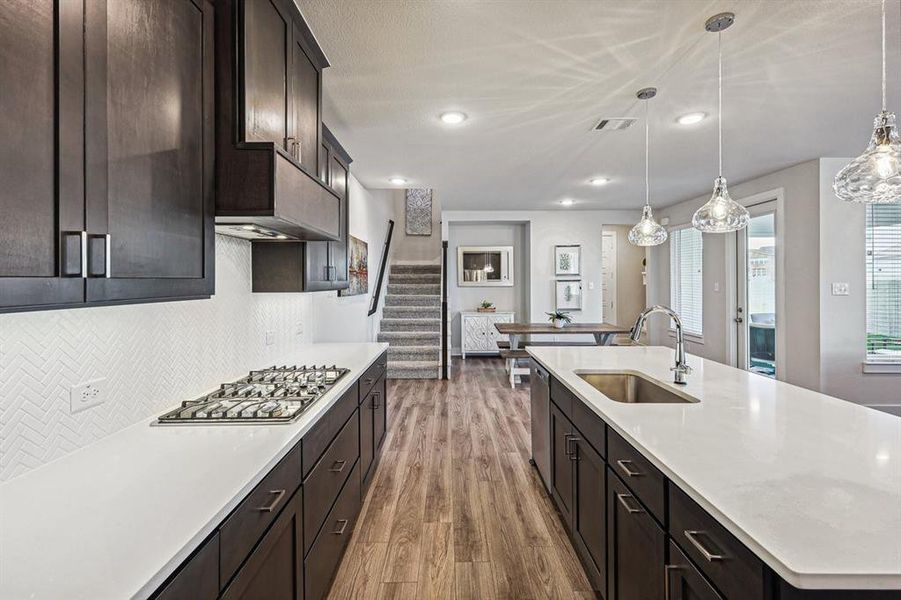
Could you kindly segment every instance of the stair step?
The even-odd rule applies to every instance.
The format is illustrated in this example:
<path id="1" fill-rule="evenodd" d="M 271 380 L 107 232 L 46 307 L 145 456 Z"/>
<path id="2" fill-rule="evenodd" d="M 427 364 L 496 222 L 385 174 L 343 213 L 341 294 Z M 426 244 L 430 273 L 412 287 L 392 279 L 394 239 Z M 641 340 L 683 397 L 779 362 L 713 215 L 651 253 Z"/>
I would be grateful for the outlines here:
<path id="1" fill-rule="evenodd" d="M 383 318 L 381 322 L 381 331 L 390 332 L 436 332 L 440 333 L 440 319 L 422 319 L 400 318 Z"/>
<path id="2" fill-rule="evenodd" d="M 418 273 L 422 274 L 429 273 L 435 273 L 440 274 L 441 270 L 440 264 L 421 264 L 399 263 L 395 263 L 391 265 L 391 274 L 402 273 Z"/>
<path id="3" fill-rule="evenodd" d="M 392 379 L 438 379 L 440 366 L 438 360 L 430 361 L 395 361 L 393 362 L 389 359 L 387 367 L 387 378 Z"/>
<path id="4" fill-rule="evenodd" d="M 409 283 L 440 284 L 441 278 L 440 273 L 391 273 L 389 276 L 389 283 L 396 283 L 400 284 Z"/>
<path id="5" fill-rule="evenodd" d="M 393 284 L 389 282 L 387 289 L 387 294 L 414 295 L 429 295 L 440 296 L 440 284 Z"/>
<path id="6" fill-rule="evenodd" d="M 389 346 L 388 353 L 388 361 L 420 361 L 425 360 L 438 361 L 440 357 L 440 348 L 437 346 Z"/>
<path id="7" fill-rule="evenodd" d="M 440 307 L 440 296 L 436 295 L 423 295 L 393 294 L 388 293 L 385 297 L 385 307 L 414 307 Z"/>
<path id="8" fill-rule="evenodd" d="M 440 319 L 441 310 L 439 305 L 433 306 L 386 306 L 383 310 L 383 318 L 400 318 L 423 319 Z"/>
<path id="9" fill-rule="evenodd" d="M 377 341 L 382 342 L 387 342 L 393 346 L 438 346 L 440 342 L 440 331 L 430 332 L 382 331 L 378 333 Z"/>

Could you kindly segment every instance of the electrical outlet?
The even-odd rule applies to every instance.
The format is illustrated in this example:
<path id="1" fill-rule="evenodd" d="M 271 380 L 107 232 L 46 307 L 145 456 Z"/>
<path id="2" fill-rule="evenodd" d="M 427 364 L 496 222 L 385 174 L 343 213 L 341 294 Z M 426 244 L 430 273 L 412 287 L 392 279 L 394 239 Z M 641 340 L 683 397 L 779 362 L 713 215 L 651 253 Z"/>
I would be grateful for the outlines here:
<path id="1" fill-rule="evenodd" d="M 265 342 L 266 346 L 269 346 L 275 343 L 275 331 L 273 330 L 267 330 L 265 333 Z"/>
<path id="2" fill-rule="evenodd" d="M 834 282 L 831 284 L 832 292 L 832 296 L 848 296 L 850 292 L 849 283 L 845 282 Z"/>
<path id="3" fill-rule="evenodd" d="M 70 412 L 74 414 L 106 402 L 106 378 L 97 378 L 70 387 L 69 391 L 70 399 Z"/>

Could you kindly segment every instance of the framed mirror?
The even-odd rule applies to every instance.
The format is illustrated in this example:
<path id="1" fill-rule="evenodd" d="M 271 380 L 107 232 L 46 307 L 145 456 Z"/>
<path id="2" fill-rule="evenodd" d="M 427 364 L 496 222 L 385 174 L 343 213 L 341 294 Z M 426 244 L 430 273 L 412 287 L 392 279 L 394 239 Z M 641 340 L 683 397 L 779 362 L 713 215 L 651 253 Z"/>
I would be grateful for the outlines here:
<path id="1" fill-rule="evenodd" d="M 465 287 L 509 287 L 514 285 L 513 268 L 513 246 L 458 246 L 457 266 L 458 286 Z"/>

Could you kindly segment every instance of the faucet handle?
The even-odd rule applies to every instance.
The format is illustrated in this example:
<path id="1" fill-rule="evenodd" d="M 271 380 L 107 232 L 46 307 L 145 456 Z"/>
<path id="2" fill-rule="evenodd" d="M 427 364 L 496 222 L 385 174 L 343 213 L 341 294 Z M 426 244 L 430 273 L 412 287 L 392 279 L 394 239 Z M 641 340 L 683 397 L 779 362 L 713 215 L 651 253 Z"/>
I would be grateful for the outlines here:
<path id="1" fill-rule="evenodd" d="M 692 372 L 692 368 L 687 364 L 684 363 L 670 368 L 671 371 L 675 372 L 679 372 L 689 374 Z"/>

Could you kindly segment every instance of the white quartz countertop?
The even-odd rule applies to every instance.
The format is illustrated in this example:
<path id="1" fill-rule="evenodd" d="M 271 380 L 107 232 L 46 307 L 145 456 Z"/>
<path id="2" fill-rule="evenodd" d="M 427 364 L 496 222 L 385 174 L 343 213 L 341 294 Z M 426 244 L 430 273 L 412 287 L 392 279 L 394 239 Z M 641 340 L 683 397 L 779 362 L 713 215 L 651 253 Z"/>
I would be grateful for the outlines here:
<path id="1" fill-rule="evenodd" d="M 296 355 L 283 357 L 286 364 L 334 364 L 351 369 L 327 394 L 291 424 L 253 425 L 199 425 L 155 426 L 155 417 L 127 428 L 34 471 L 0 485 L 0 599 L 117 599 L 149 596 L 217 526 L 388 346 L 382 343 L 351 344 L 316 344 L 298 347 Z M 173 406 L 186 399 L 173 398 Z"/>
<path id="2" fill-rule="evenodd" d="M 693 356 L 687 359 L 693 370 L 685 386 L 672 385 L 673 350 L 662 347 L 530 347 L 528 352 L 636 448 L 792 586 L 813 589 L 901 589 L 901 418 Z M 701 401 L 693 404 L 625 404 L 610 400 L 577 375 L 581 371 L 635 371 Z"/>

